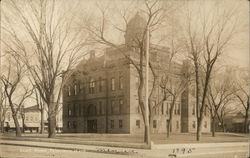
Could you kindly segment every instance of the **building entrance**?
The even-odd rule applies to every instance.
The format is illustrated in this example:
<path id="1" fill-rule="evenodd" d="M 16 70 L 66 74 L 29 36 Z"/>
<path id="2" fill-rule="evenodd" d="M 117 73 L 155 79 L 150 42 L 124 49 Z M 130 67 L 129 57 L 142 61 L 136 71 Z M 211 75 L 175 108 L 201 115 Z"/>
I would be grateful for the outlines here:
<path id="1" fill-rule="evenodd" d="M 94 120 L 88 120 L 87 123 L 87 132 L 90 133 L 97 133 L 97 120 L 96 119 Z"/>

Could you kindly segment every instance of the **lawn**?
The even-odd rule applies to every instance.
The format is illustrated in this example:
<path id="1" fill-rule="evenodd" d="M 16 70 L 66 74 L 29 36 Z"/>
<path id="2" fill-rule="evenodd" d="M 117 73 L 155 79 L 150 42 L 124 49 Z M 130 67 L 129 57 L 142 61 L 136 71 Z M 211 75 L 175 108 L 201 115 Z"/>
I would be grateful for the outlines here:
<path id="1" fill-rule="evenodd" d="M 24 135 L 20 138 L 15 138 L 14 133 L 4 133 L 6 134 L 2 134 L 1 138 L 4 139 L 15 139 L 35 141 L 48 141 L 55 142 L 70 143 L 83 144 L 93 142 L 114 142 L 119 143 L 117 142 L 128 143 L 143 143 L 143 136 L 141 135 L 119 134 L 99 134 L 77 133 L 63 133 L 57 134 L 56 138 L 51 139 L 47 138 L 47 134 L 28 133 L 22 134 Z M 248 140 L 248 135 L 246 134 L 224 133 L 216 133 L 216 137 L 212 137 L 210 133 L 207 133 L 203 134 L 200 141 L 196 141 L 195 133 L 180 133 L 176 134 L 172 134 L 168 139 L 165 134 L 152 134 L 152 141 L 156 144 L 184 144 L 189 143 L 187 144 L 194 143 L 212 143 L 233 142 L 247 142 Z"/>

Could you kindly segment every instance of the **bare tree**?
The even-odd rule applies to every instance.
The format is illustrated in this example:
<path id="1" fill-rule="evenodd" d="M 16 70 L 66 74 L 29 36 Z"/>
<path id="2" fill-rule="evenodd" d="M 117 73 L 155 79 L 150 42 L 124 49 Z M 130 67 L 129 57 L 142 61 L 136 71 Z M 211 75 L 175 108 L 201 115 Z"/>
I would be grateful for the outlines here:
<path id="1" fill-rule="evenodd" d="M 225 72 L 217 74 L 212 78 L 208 88 L 208 95 L 207 99 L 208 107 L 210 111 L 210 114 L 212 122 L 212 136 L 215 137 L 215 123 L 217 116 L 222 123 L 223 124 L 222 118 L 224 118 L 225 114 L 226 105 L 227 107 L 234 99 L 234 95 L 233 95 L 235 92 L 234 85 L 234 81 L 232 80 L 233 76 L 231 72 L 227 70 Z"/>
<path id="2" fill-rule="evenodd" d="M 171 127 L 174 110 L 175 107 L 178 100 L 180 100 L 180 98 L 182 94 L 185 90 L 190 82 L 189 74 L 186 71 L 185 75 L 183 71 L 182 73 L 181 70 L 177 70 L 169 69 L 176 72 L 172 72 L 172 74 L 169 74 L 164 77 L 166 77 L 163 81 L 163 85 L 161 86 L 169 95 L 171 99 L 170 106 L 169 114 L 169 118 L 167 120 L 167 137 L 171 136 L 170 135 L 170 129 Z M 180 109 L 177 110 L 179 110 L 178 113 L 180 113 Z"/>
<path id="3" fill-rule="evenodd" d="M 183 58 L 184 54 L 183 53 L 183 43 L 182 38 L 180 32 L 181 28 L 178 20 L 180 20 L 176 13 L 177 9 L 175 9 L 176 6 L 181 7 L 181 4 L 172 4 L 170 8 L 166 8 L 173 11 L 167 13 L 165 12 L 165 16 L 168 16 L 168 18 L 162 19 L 164 24 L 164 29 L 166 34 L 161 37 L 159 42 L 165 42 L 169 49 L 168 53 L 168 57 L 163 62 L 156 64 L 150 61 L 150 68 L 152 73 L 153 79 L 153 84 L 151 92 L 149 97 L 150 109 L 150 119 L 152 122 L 152 119 L 156 113 L 154 111 L 161 106 L 164 102 L 170 98 L 171 101 L 170 106 L 170 110 L 169 117 L 167 121 L 167 137 L 171 136 L 170 135 L 170 130 L 174 109 L 175 104 L 180 98 L 180 96 L 186 88 L 189 81 L 188 72 L 183 73 L 181 68 L 181 64 L 177 63 L 184 59 L 179 59 L 180 57 Z M 163 93 L 162 97 L 156 104 L 152 105 L 152 102 L 156 94 L 155 93 L 158 87 L 160 87 Z M 165 7 L 169 7 L 169 3 L 168 5 Z"/>
<path id="4" fill-rule="evenodd" d="M 6 116 L 7 108 L 8 110 L 6 102 L 6 100 L 7 102 L 5 92 L 3 88 L 4 88 L 1 83 L 0 92 L 0 125 L 1 129 L 0 130 L 3 134 L 4 132 L 4 125 Z"/>
<path id="5" fill-rule="evenodd" d="M 35 93 L 35 97 L 38 108 L 40 112 L 40 132 L 41 134 L 44 133 L 44 120 L 45 108 L 44 101 L 40 95 L 38 90 L 36 89 L 34 89 Z"/>
<path id="6" fill-rule="evenodd" d="M 101 24 L 97 26 L 89 23 L 89 21 L 82 27 L 87 30 L 92 36 L 91 40 L 114 48 L 122 54 L 136 70 L 138 74 L 139 78 L 138 95 L 138 99 L 139 105 L 142 115 L 145 127 L 144 134 L 144 140 L 149 146 L 151 141 L 150 134 L 150 122 L 152 107 L 152 98 L 155 88 L 151 89 L 149 98 L 147 98 L 149 105 L 145 105 L 145 98 L 143 97 L 143 93 L 145 89 L 145 62 L 146 44 L 151 42 L 146 41 L 147 33 L 148 28 L 152 37 L 153 31 L 157 30 L 160 24 L 165 17 L 167 10 L 162 6 L 163 2 L 155 0 L 153 1 L 143 0 L 145 1 L 137 1 L 143 3 L 143 7 L 146 8 L 139 11 L 143 14 L 145 14 L 146 20 L 143 26 L 137 26 L 142 28 L 140 28 L 139 33 L 132 35 L 134 37 L 127 43 L 126 47 L 129 51 L 134 50 L 132 54 L 126 53 L 120 46 L 120 45 L 113 42 L 105 36 L 107 31 L 108 25 L 107 27 L 108 19 L 108 7 L 99 7 L 101 14 L 101 21 L 100 19 Z M 111 23 L 114 28 L 122 33 L 125 33 L 128 26 L 128 17 L 134 12 L 130 9 L 133 8 L 134 10 L 136 4 L 133 3 L 126 7 L 119 13 L 123 20 L 125 26 L 120 27 L 111 22 Z M 157 85 L 157 78 L 152 61 L 149 61 L 149 65 L 152 73 L 154 77 L 153 78 L 153 85 Z M 146 116 L 146 108 L 149 108 L 149 117 Z M 149 45 L 149 52 L 153 49 L 150 43 Z"/>
<path id="7" fill-rule="evenodd" d="M 8 10 L 4 10 L 4 18 L 6 22 L 3 30 L 11 38 L 10 42 L 5 42 L 5 45 L 14 52 L 21 57 L 21 59 L 26 65 L 29 71 L 30 76 L 35 84 L 40 96 L 44 102 L 48 110 L 48 137 L 51 138 L 56 136 L 56 117 L 59 107 L 59 102 L 61 99 L 62 87 L 67 80 L 68 72 L 81 60 L 80 56 L 83 54 L 82 49 L 85 45 L 81 30 L 77 30 L 74 26 L 75 13 L 74 12 L 77 8 L 77 2 L 74 7 L 65 1 L 53 0 L 37 0 L 33 1 L 27 0 L 23 0 L 22 2 L 14 0 L 6 1 L 4 4 Z M 22 27 L 22 35 L 20 35 L 17 27 Z M 27 41 L 23 40 L 23 35 L 26 36 Z M 14 17 L 13 20 L 8 17 Z"/>
<path id="8" fill-rule="evenodd" d="M 239 73 L 239 77 L 237 81 L 236 82 L 236 90 L 234 94 L 236 97 L 238 101 L 242 106 L 244 110 L 245 114 L 244 125 L 244 130 L 247 134 L 249 131 L 249 127 L 248 129 L 249 123 L 248 119 L 249 115 L 250 104 L 249 101 L 250 96 L 249 93 L 249 76 L 247 71 L 243 71 Z"/>
<path id="9" fill-rule="evenodd" d="M 25 68 L 23 64 L 21 63 L 19 58 L 12 54 L 6 57 L 5 61 L 7 61 L 6 68 L 6 72 L 1 76 L 1 80 L 4 88 L 4 91 L 10 107 L 16 130 L 16 136 L 21 136 L 21 132 L 20 125 L 18 121 L 17 115 L 19 115 L 20 110 L 23 105 L 25 100 L 30 96 L 31 96 L 33 92 L 32 88 L 30 88 L 22 82 L 23 78 L 25 74 Z"/>
<path id="10" fill-rule="evenodd" d="M 233 112 L 234 114 L 237 110 L 238 112 L 237 107 L 230 107 L 230 106 L 226 104 L 222 104 L 224 105 L 221 105 L 217 112 L 217 116 L 218 118 L 219 124 L 221 127 L 223 132 L 226 132 L 227 129 L 225 121 L 225 118 L 229 116 L 230 114 L 231 116 Z M 230 98 L 230 100 L 229 103 L 231 100 Z M 227 102 L 226 100 L 225 102 Z"/>
<path id="11" fill-rule="evenodd" d="M 185 30 L 186 48 L 193 65 L 195 74 L 196 94 L 196 102 L 197 124 L 197 131 L 196 138 L 198 142 L 201 136 L 202 130 L 202 125 L 206 103 L 207 93 L 209 88 L 209 84 L 214 67 L 224 52 L 230 41 L 233 37 L 235 35 L 237 23 L 236 10 L 235 8 L 223 8 L 223 2 L 219 3 L 214 1 L 209 3 L 210 7 L 214 9 L 213 11 L 203 8 L 206 6 L 205 2 L 201 3 L 197 12 L 193 12 L 187 7 L 187 24 L 184 29 Z M 192 16 L 196 14 L 199 16 Z M 192 3 L 191 1 L 186 3 Z"/>

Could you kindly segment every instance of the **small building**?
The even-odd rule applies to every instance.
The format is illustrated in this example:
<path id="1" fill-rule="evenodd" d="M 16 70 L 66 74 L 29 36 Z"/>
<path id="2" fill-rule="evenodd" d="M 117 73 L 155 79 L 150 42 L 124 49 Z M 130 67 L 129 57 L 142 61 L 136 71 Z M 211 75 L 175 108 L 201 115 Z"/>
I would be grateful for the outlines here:
<path id="1" fill-rule="evenodd" d="M 12 112 L 10 108 L 8 107 L 6 111 L 6 116 L 5 114 L 6 118 L 5 116 L 4 128 L 5 132 L 14 131 L 16 130 L 15 124 L 12 116 Z M 18 112 L 17 115 L 17 117 L 20 128 L 23 128 L 23 122 L 21 112 Z"/>
<path id="2" fill-rule="evenodd" d="M 35 105 L 30 107 L 24 108 L 24 125 L 25 131 L 27 130 L 31 132 L 36 131 L 34 132 L 38 132 L 40 131 L 41 123 L 41 113 L 39 108 L 38 105 Z"/>

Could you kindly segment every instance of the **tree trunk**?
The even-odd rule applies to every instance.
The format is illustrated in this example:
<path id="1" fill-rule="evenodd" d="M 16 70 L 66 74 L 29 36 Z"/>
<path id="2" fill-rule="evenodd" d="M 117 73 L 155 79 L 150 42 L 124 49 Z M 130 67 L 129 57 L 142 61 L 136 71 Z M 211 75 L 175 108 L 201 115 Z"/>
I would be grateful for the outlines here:
<path id="1" fill-rule="evenodd" d="M 51 99 L 51 101 L 47 104 L 48 106 L 48 138 L 54 138 L 56 135 L 56 113 L 57 111 L 55 103 L 54 104 L 53 99 Z"/>
<path id="2" fill-rule="evenodd" d="M 171 120 L 169 118 L 167 121 L 167 138 L 171 137 L 170 136 L 170 134 L 171 128 L 170 130 L 171 126 Z"/>
<path id="3" fill-rule="evenodd" d="M 225 126 L 226 125 L 222 124 L 222 129 L 224 133 L 226 131 Z"/>
<path id="4" fill-rule="evenodd" d="M 19 123 L 16 115 L 14 114 L 12 115 L 16 129 L 16 135 L 17 137 L 21 137 L 21 131 Z"/>
<path id="5" fill-rule="evenodd" d="M 40 129 L 40 134 L 43 134 L 44 132 L 44 110 L 42 107 L 41 112 L 41 116 Z"/>
<path id="6" fill-rule="evenodd" d="M 199 141 L 200 141 L 200 138 L 202 134 L 202 123 L 203 119 L 202 118 L 198 118 L 200 119 L 197 119 L 197 127 L 196 140 Z"/>
<path id="7" fill-rule="evenodd" d="M 212 117 L 212 136 L 215 137 L 215 117 Z"/>
<path id="8" fill-rule="evenodd" d="M 167 123 L 167 137 L 169 138 L 170 137 L 171 127 L 172 120 L 175 106 L 176 97 L 174 96 L 173 95 L 173 99 L 171 104 L 170 111 L 169 119 L 167 121 L 168 125 Z"/>
<path id="9" fill-rule="evenodd" d="M 244 120 L 244 132 L 247 133 L 248 133 L 249 129 L 248 125 L 249 127 L 248 122 L 248 110 L 246 110 L 246 112 Z"/>
<path id="10" fill-rule="evenodd" d="M 51 114 L 48 118 L 48 138 L 54 138 L 56 135 L 56 115 L 55 114 Z"/>
<path id="11" fill-rule="evenodd" d="M 145 128 L 144 137 L 144 141 L 147 145 L 148 148 L 151 149 L 151 143 L 150 130 L 150 126 L 146 124 L 145 123 Z"/>
<path id="12" fill-rule="evenodd" d="M 4 124 L 5 120 L 2 120 L 1 123 L 0 127 L 1 125 L 1 132 L 4 133 Z"/>
<path id="13" fill-rule="evenodd" d="M 22 133 L 25 133 L 25 121 L 24 123 L 25 119 L 22 115 L 22 125 L 23 125 L 22 129 Z"/>

